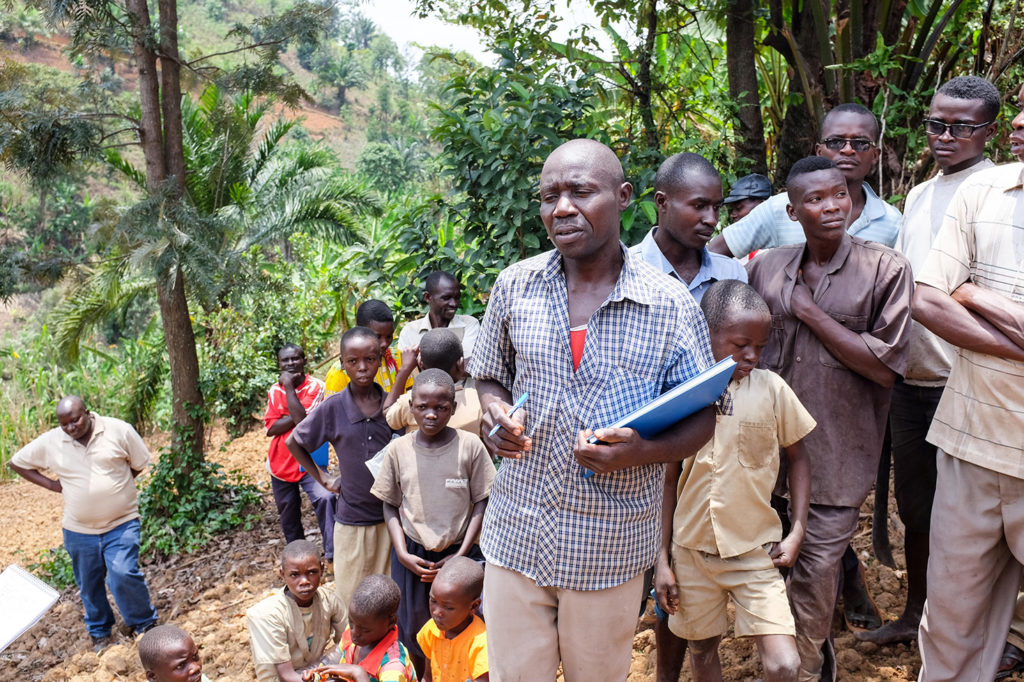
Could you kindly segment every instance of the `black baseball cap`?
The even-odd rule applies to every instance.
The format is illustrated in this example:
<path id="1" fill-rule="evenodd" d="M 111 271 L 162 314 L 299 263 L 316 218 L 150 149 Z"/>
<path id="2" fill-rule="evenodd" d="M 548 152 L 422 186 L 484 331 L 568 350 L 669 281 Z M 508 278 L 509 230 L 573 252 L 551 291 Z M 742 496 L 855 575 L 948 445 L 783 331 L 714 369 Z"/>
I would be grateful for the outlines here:
<path id="1" fill-rule="evenodd" d="M 766 176 L 759 174 L 750 174 L 739 179 L 732 185 L 729 195 L 724 199 L 724 203 L 728 204 L 751 198 L 762 199 L 768 199 L 772 194 L 772 188 L 771 181 Z"/>

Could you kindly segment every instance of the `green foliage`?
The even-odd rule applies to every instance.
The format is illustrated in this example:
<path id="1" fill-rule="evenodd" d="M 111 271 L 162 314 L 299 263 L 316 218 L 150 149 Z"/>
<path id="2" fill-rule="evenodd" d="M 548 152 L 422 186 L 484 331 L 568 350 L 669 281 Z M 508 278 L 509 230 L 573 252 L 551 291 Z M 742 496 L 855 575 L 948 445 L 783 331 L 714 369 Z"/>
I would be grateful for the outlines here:
<path id="1" fill-rule="evenodd" d="M 28 570 L 57 590 L 61 591 L 75 585 L 71 557 L 63 547 L 40 550 L 38 561 L 27 564 Z"/>
<path id="2" fill-rule="evenodd" d="M 40 322 L 47 314 L 44 308 L 25 328 L 19 337 L 0 341 L 0 465 L 5 464 L 20 447 L 43 432 L 57 426 L 54 410 L 58 399 L 70 394 L 80 395 L 90 409 L 98 413 L 123 419 L 142 431 L 148 426 L 167 428 L 169 413 L 166 397 L 169 392 L 166 360 L 162 350 L 162 336 L 155 324 L 137 340 L 124 340 L 119 344 L 99 344 L 83 346 L 84 352 L 74 362 L 64 359 L 50 326 Z M 0 466 L 0 477 L 8 474 L 7 466 Z"/>
<path id="3" fill-rule="evenodd" d="M 378 189 L 387 193 L 393 193 L 402 189 L 410 182 L 415 180 L 420 173 L 420 169 L 414 156 L 411 158 L 398 149 L 396 145 L 380 142 L 369 142 L 364 148 L 357 160 L 357 169 Z"/>
<path id="4" fill-rule="evenodd" d="M 207 461 L 190 450 L 175 452 L 165 449 L 161 453 L 157 462 L 139 495 L 139 505 L 142 524 L 142 552 L 148 554 L 169 555 L 193 552 L 202 547 L 218 534 L 240 527 L 248 529 L 258 517 L 257 508 L 261 498 L 256 487 L 243 482 L 238 474 L 227 475 L 219 464 Z"/>
<path id="5" fill-rule="evenodd" d="M 527 62 L 521 45 L 509 45 L 499 48 L 502 59 L 497 69 L 480 68 L 470 73 L 452 76 L 446 88 L 453 106 L 434 108 L 438 122 L 431 135 L 443 150 L 439 165 L 455 189 L 449 208 L 462 219 L 469 265 L 481 264 L 487 269 L 543 251 L 546 233 L 540 221 L 536 184 L 545 157 L 562 142 L 573 138 L 600 135 L 599 122 L 592 114 L 595 103 L 589 74 L 575 79 L 566 79 L 551 65 Z"/>

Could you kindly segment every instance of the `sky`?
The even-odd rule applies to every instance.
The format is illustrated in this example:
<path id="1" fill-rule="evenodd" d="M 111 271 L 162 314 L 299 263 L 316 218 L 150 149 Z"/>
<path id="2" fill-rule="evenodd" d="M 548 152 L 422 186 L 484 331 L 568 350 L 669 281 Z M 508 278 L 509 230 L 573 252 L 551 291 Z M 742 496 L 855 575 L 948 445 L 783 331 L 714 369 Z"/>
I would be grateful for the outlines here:
<path id="1" fill-rule="evenodd" d="M 413 15 L 415 3 L 411 0 L 365 0 L 359 4 L 359 11 L 372 20 L 380 30 L 390 36 L 402 51 L 417 44 L 425 46 L 435 46 L 466 51 L 483 64 L 495 63 L 495 56 L 484 49 L 484 41 L 473 28 L 448 24 L 435 17 L 421 19 Z M 598 25 L 589 4 L 575 2 L 560 14 L 567 17 L 565 29 L 556 33 L 556 38 L 566 38 L 572 27 L 582 21 Z M 422 51 L 413 49 L 417 58 Z"/>

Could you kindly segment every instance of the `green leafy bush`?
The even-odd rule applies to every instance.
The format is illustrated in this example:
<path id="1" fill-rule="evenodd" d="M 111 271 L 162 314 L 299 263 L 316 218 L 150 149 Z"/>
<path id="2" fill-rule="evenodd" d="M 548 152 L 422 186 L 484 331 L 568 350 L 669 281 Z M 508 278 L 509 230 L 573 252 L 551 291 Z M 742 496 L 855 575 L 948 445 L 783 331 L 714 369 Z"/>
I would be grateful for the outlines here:
<path id="1" fill-rule="evenodd" d="M 248 529 L 258 517 L 257 506 L 261 499 L 257 487 L 244 483 L 239 474 L 225 474 L 222 467 L 187 450 L 175 452 L 165 448 L 152 470 L 152 474 L 140 491 L 139 504 L 142 526 L 142 552 L 169 555 L 195 552 L 218 534 L 239 527 Z"/>
<path id="2" fill-rule="evenodd" d="M 57 590 L 63 590 L 75 584 L 70 554 L 62 546 L 54 549 L 46 549 L 39 552 L 39 561 L 27 564 L 28 570 Z"/>

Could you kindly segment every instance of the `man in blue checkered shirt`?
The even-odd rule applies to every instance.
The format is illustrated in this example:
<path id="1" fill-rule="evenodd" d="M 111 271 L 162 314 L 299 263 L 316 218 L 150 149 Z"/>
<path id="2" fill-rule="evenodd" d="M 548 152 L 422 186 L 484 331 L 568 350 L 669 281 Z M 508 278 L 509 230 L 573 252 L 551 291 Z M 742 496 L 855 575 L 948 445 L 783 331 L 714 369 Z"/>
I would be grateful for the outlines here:
<path id="1" fill-rule="evenodd" d="M 655 562 L 659 542 L 663 463 L 691 456 L 710 439 L 716 422 L 713 407 L 703 410 L 654 439 L 642 440 L 633 429 L 600 429 L 713 363 L 705 320 L 684 285 L 631 255 L 620 242 L 620 216 L 633 192 L 613 151 L 596 141 L 576 139 L 557 148 L 546 160 L 540 179 L 541 218 L 556 249 L 510 266 L 500 274 L 492 291 L 472 363 L 484 413 L 484 434 L 501 427 L 486 443 L 503 461 L 491 492 L 480 545 L 488 561 L 484 592 L 491 674 L 494 681 L 553 680 L 560 662 L 567 682 L 626 679 L 644 570 Z M 526 408 L 508 417 L 512 401 L 527 392 Z M 604 444 L 590 445 L 585 441 L 592 428 Z M 584 478 L 584 468 L 597 473 Z"/>

